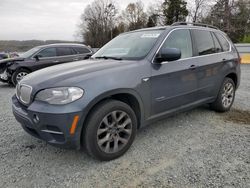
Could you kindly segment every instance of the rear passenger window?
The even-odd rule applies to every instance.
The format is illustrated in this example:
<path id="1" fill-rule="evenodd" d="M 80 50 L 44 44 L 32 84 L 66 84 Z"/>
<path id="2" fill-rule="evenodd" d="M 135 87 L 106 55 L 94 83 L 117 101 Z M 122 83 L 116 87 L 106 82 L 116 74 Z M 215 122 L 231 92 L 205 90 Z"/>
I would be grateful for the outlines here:
<path id="1" fill-rule="evenodd" d="M 181 50 L 181 56 L 182 60 L 184 58 L 192 57 L 193 56 L 192 47 L 192 43 L 191 38 L 190 31 L 186 29 L 184 31 L 184 29 L 182 30 L 177 30 L 172 32 L 168 37 L 164 43 L 162 47 L 163 48 L 176 48 L 180 50 Z"/>
<path id="2" fill-rule="evenodd" d="M 212 33 L 212 37 L 214 42 L 215 50 L 216 53 L 223 52 L 223 50 L 217 38 L 214 33 Z"/>
<path id="3" fill-rule="evenodd" d="M 79 54 L 83 54 L 90 53 L 90 50 L 86 48 L 82 47 L 74 47 L 74 48 L 78 55 Z"/>
<path id="4" fill-rule="evenodd" d="M 62 56 L 73 55 L 73 50 L 71 48 L 67 47 L 59 47 L 58 46 L 57 51 L 58 56 Z"/>
<path id="5" fill-rule="evenodd" d="M 195 40 L 198 52 L 198 55 L 206 55 L 215 53 L 215 48 L 212 36 L 210 32 L 211 31 L 199 30 L 193 30 L 193 33 Z"/>
<path id="6" fill-rule="evenodd" d="M 228 42 L 225 38 L 225 37 L 221 35 L 223 34 L 217 33 L 216 33 L 216 35 L 221 45 L 222 45 L 223 51 L 229 51 L 230 50 L 230 46 Z"/>

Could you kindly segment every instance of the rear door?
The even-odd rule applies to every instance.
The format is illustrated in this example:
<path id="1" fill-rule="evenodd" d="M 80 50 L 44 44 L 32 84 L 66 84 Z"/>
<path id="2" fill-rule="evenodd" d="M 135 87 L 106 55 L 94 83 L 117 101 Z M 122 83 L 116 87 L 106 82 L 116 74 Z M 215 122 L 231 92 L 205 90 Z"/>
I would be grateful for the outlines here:
<path id="1" fill-rule="evenodd" d="M 208 100 L 216 95 L 218 90 L 218 84 L 221 80 L 222 75 L 219 74 L 223 72 L 222 70 L 223 68 L 223 63 L 224 63 L 230 59 L 230 58 L 226 52 L 225 54 L 221 44 L 218 40 L 216 35 L 212 31 L 206 30 L 192 29 L 192 36 L 195 42 L 196 55 L 195 62 L 197 63 L 198 79 L 198 91 L 197 100 Z"/>
<path id="2" fill-rule="evenodd" d="M 152 115 L 163 114 L 170 110 L 181 108 L 185 105 L 191 104 L 196 100 L 197 80 L 196 70 L 193 67 L 193 62 L 191 57 L 193 56 L 193 50 L 191 37 L 189 29 L 178 29 L 172 31 L 166 39 L 161 48 L 177 48 L 181 50 L 182 56 L 180 60 L 168 62 L 162 62 L 162 64 L 153 64 L 152 75 L 151 79 L 152 89 Z"/>

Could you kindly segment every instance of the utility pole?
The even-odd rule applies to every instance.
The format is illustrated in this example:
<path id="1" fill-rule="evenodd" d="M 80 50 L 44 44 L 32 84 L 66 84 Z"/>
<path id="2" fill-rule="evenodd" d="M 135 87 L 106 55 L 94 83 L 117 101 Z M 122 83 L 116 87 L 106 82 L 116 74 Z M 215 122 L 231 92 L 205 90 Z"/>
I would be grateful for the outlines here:
<path id="1" fill-rule="evenodd" d="M 224 13 L 224 29 L 227 34 L 230 30 L 230 13 L 229 0 L 224 0 L 224 10 L 225 8 Z"/>

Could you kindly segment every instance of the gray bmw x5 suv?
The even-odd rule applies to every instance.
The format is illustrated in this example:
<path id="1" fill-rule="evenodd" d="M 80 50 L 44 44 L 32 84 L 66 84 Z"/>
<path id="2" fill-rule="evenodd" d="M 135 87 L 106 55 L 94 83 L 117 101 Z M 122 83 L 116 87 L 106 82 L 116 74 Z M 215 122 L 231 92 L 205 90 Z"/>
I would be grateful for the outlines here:
<path id="1" fill-rule="evenodd" d="M 17 120 L 28 133 L 53 145 L 58 146 L 77 149 L 84 147 L 87 153 L 100 160 L 112 160 L 124 154 L 132 144 L 138 129 L 148 124 L 179 112 L 193 108 L 203 104 L 209 104 L 211 108 L 219 112 L 228 111 L 234 102 L 235 92 L 240 83 L 240 59 L 235 47 L 226 34 L 215 28 L 200 24 L 193 25 L 186 23 L 177 23 L 171 26 L 143 29 L 122 34 L 109 42 L 88 60 L 50 67 L 30 74 L 20 81 L 16 88 L 16 94 L 12 97 L 14 115 Z"/>

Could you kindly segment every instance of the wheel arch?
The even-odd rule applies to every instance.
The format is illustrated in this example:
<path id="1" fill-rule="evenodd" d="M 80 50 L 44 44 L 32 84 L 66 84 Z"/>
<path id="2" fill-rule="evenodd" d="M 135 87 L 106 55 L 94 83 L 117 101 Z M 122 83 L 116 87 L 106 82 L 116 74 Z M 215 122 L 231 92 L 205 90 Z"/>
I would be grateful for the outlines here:
<path id="1" fill-rule="evenodd" d="M 233 72 L 228 74 L 224 77 L 226 77 L 231 78 L 234 82 L 236 88 L 238 85 L 238 78 L 236 73 Z"/>
<path id="2" fill-rule="evenodd" d="M 127 104 L 132 108 L 136 115 L 138 123 L 138 128 L 140 128 L 142 121 L 143 123 L 144 117 L 144 110 L 142 101 L 139 95 L 135 90 L 131 89 L 117 89 L 119 90 L 114 90 L 106 92 L 94 98 L 88 105 L 85 109 L 86 111 L 85 118 L 83 123 L 85 123 L 87 121 L 88 117 L 96 106 L 102 102 L 109 99 L 118 100 Z"/>
<path id="3" fill-rule="evenodd" d="M 12 74 L 16 71 L 22 69 L 29 71 L 31 74 L 32 70 L 29 68 L 24 66 L 20 66 L 14 65 L 16 66 L 11 65 L 13 66 L 8 67 L 8 70 L 10 70 Z"/>

